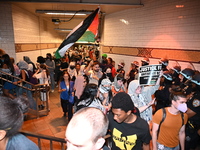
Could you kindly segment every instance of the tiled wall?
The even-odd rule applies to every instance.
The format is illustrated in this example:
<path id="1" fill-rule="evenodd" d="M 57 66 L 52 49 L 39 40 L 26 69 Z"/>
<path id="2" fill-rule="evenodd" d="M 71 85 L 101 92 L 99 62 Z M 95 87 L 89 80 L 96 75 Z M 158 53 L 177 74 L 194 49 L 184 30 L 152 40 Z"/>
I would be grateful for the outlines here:
<path id="1" fill-rule="evenodd" d="M 0 3 L 0 49 L 2 49 L 6 51 L 6 53 L 7 53 L 14 58 L 15 58 L 15 54 L 14 37 L 13 29 L 12 16 L 12 9 L 10 4 L 2 3 Z"/>
<path id="2" fill-rule="evenodd" d="M 34 43 L 36 43 L 40 45 L 47 45 L 46 43 L 50 44 L 51 43 L 60 43 L 64 40 L 60 38 L 60 36 L 55 32 L 54 28 L 54 24 L 49 20 L 45 18 L 39 17 L 17 6 L 13 5 L 12 6 L 12 13 L 13 19 L 14 31 L 15 45 L 23 45 L 25 48 L 27 44 L 29 44 L 29 48 L 30 50 L 30 45 L 34 45 Z M 29 56 L 33 62 L 36 62 L 37 56 L 45 56 L 46 58 L 46 53 L 50 53 L 53 54 L 53 52 L 58 48 L 50 49 L 52 48 L 46 49 L 38 48 L 41 50 L 35 50 L 34 46 L 32 51 L 22 52 L 20 52 L 16 51 L 16 62 L 23 58 L 24 55 Z"/>
<path id="3" fill-rule="evenodd" d="M 200 4 L 199 0 L 169 0 L 165 1 L 161 0 L 142 0 L 142 4 L 144 4 L 144 7 L 126 10 L 105 16 L 105 22 L 104 38 L 103 45 L 122 46 L 137 47 L 160 48 L 164 48 L 187 49 L 200 50 L 200 33 L 199 29 L 200 27 Z M 184 7 L 177 8 L 176 5 L 184 5 Z M 125 20 L 127 24 L 123 23 L 121 19 Z"/>
<path id="4" fill-rule="evenodd" d="M 141 3 L 144 4 L 144 7 L 126 10 L 105 16 L 105 20 L 102 45 L 105 46 L 119 46 L 123 47 L 144 48 L 156 48 L 160 49 L 161 53 L 160 57 L 167 57 L 168 53 L 164 49 L 170 49 L 193 50 L 200 50 L 200 0 L 166 0 L 168 1 L 160 0 L 142 0 Z M 119 61 L 123 59 L 129 66 L 129 62 L 136 60 L 141 60 L 141 57 L 119 55 L 111 54 L 114 60 Z M 185 62 L 179 61 L 179 63 L 183 65 L 183 68 L 188 67 L 189 62 Z M 193 65 L 200 69 L 199 63 L 194 63 Z M 178 55 L 181 53 L 175 53 L 176 57 L 182 56 L 184 55 Z M 160 56 L 155 56 L 158 58 Z"/>

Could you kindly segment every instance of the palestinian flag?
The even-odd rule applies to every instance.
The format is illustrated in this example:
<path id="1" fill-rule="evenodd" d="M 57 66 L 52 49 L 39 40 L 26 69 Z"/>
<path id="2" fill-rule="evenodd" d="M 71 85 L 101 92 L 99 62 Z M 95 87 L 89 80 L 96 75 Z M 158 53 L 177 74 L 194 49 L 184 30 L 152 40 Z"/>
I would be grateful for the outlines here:
<path id="1" fill-rule="evenodd" d="M 92 26 L 93 25 L 93 21 L 96 22 L 96 18 L 98 17 L 99 8 L 98 8 L 92 13 L 83 21 L 70 32 L 66 38 L 61 44 L 57 50 L 55 54 L 55 56 L 57 59 L 63 57 L 68 49 L 81 37 L 90 26 L 91 25 L 91 31 L 95 33 L 92 29 L 95 29 Z"/>
<path id="2" fill-rule="evenodd" d="M 98 13 L 89 27 L 77 42 L 95 42 L 95 39 L 98 33 L 99 18 Z"/>

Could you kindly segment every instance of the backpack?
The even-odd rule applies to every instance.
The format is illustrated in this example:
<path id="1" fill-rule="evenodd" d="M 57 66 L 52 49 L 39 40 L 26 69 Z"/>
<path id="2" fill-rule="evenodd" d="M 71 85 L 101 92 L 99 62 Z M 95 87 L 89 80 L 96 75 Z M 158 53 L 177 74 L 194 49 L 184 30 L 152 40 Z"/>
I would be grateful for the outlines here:
<path id="1" fill-rule="evenodd" d="M 166 117 L 166 109 L 165 108 L 161 108 L 163 113 L 162 119 L 159 125 L 157 133 L 157 139 L 160 131 L 160 129 L 161 125 L 164 121 Z M 181 112 L 182 123 L 182 127 L 184 124 L 184 115 L 181 111 L 180 114 Z"/>

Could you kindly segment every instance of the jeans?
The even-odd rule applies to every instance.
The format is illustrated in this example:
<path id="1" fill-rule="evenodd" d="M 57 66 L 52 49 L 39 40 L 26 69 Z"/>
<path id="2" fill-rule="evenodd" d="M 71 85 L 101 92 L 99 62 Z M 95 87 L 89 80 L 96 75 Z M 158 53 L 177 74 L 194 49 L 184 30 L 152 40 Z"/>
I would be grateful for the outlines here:
<path id="1" fill-rule="evenodd" d="M 54 90 L 55 88 L 55 83 L 54 76 L 54 72 L 50 72 L 50 78 L 51 86 L 51 90 Z"/>
<path id="2" fill-rule="evenodd" d="M 168 147 L 165 146 L 157 142 L 157 150 L 179 150 L 180 149 L 179 145 L 175 147 L 172 148 Z"/>
<path id="3" fill-rule="evenodd" d="M 64 113 L 68 112 L 68 121 L 70 121 L 73 115 L 73 104 L 72 104 L 67 100 L 65 100 L 61 99 L 61 106 L 63 110 Z"/>
<path id="4" fill-rule="evenodd" d="M 33 97 L 32 95 L 32 91 L 19 87 L 18 89 L 17 96 L 23 95 L 23 93 L 26 93 L 26 95 L 28 99 L 31 110 L 32 109 L 36 110 L 37 108 L 36 102 Z M 32 87 L 32 86 L 28 84 L 24 84 L 23 86 L 31 89 Z"/>

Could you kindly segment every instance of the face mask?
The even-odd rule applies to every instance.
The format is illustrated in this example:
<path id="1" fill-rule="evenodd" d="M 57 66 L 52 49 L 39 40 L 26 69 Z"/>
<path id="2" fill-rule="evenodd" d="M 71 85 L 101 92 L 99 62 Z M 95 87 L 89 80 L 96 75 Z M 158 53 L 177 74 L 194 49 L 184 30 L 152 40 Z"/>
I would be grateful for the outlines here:
<path id="1" fill-rule="evenodd" d="M 183 104 L 179 104 L 177 108 L 178 110 L 184 113 L 187 111 L 187 107 L 186 103 L 181 103 Z"/>
<path id="2" fill-rule="evenodd" d="M 70 70 L 71 68 L 72 70 L 76 67 L 74 66 L 70 66 Z"/>
<path id="3" fill-rule="evenodd" d="M 112 77 L 112 73 L 108 73 L 106 74 L 108 77 Z"/>
<path id="4" fill-rule="evenodd" d="M 109 90 L 110 92 L 111 87 L 107 87 L 101 86 L 101 87 L 103 90 L 108 92 Z"/>
<path id="5" fill-rule="evenodd" d="M 111 88 L 112 87 L 104 87 L 108 92 Z"/>

